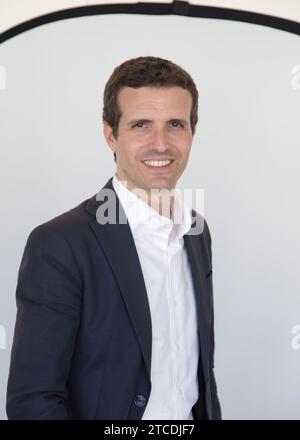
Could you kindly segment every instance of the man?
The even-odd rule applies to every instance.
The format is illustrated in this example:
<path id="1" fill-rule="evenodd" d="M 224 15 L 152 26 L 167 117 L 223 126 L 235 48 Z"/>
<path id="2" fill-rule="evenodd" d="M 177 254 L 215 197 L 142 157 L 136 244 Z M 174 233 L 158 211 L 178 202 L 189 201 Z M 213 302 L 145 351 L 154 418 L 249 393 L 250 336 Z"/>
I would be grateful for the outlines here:
<path id="1" fill-rule="evenodd" d="M 115 69 L 105 87 L 103 117 L 105 138 L 115 157 L 117 171 L 99 192 L 69 211 L 35 228 L 28 238 L 19 270 L 16 294 L 18 307 L 7 394 L 7 415 L 12 419 L 221 419 L 221 413 L 214 374 L 214 332 L 211 239 L 206 221 L 180 199 L 176 183 L 186 167 L 197 121 L 198 92 L 190 75 L 174 63 L 157 57 L 140 57 L 126 61 Z M 203 226 L 200 232 L 193 233 L 196 224 Z M 175 222 L 176 212 L 181 221 Z"/>

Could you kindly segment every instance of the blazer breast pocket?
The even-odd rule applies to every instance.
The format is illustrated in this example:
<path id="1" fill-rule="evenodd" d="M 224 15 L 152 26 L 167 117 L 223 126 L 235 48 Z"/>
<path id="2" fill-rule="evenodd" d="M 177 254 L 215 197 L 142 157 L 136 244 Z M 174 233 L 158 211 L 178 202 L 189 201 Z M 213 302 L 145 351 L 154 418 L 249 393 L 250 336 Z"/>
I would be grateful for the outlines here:
<path id="1" fill-rule="evenodd" d="M 210 269 L 206 275 L 206 279 L 207 279 L 212 276 L 212 269 Z"/>

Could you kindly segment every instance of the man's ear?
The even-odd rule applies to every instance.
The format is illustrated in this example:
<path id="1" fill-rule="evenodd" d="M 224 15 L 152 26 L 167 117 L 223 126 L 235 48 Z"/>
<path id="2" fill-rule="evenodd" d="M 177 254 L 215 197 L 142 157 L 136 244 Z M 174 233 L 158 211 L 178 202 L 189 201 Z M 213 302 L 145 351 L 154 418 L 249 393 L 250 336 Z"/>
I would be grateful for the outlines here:
<path id="1" fill-rule="evenodd" d="M 116 150 L 116 141 L 113 135 L 113 131 L 111 126 L 105 121 L 103 121 L 103 134 L 108 145 L 113 152 L 117 151 Z"/>

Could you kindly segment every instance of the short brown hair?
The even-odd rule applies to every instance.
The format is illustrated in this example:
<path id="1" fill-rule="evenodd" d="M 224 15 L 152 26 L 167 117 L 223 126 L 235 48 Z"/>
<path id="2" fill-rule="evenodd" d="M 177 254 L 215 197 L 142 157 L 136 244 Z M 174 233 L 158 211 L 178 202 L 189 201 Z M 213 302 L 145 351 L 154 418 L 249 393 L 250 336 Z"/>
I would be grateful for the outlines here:
<path id="1" fill-rule="evenodd" d="M 178 65 L 168 60 L 151 56 L 145 56 L 127 60 L 115 68 L 105 86 L 103 98 L 103 120 L 109 124 L 113 131 L 113 135 L 117 140 L 118 132 L 118 127 L 121 114 L 118 104 L 118 95 L 122 87 L 128 87 L 137 88 L 146 86 L 157 87 L 162 87 L 179 86 L 189 91 L 192 97 L 192 106 L 190 120 L 192 133 L 194 134 L 198 118 L 198 93 L 196 85 L 190 75 Z M 116 155 L 114 152 L 114 158 L 116 162 Z"/>

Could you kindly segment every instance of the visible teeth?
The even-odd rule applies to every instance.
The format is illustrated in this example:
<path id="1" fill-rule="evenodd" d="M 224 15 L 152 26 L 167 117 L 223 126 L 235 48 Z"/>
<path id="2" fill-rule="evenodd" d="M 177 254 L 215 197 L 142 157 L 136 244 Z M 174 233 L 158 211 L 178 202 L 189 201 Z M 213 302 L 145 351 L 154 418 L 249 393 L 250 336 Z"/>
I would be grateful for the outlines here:
<path id="1" fill-rule="evenodd" d="M 171 163 L 171 160 L 162 160 L 160 161 L 144 161 L 145 164 L 149 166 L 151 166 L 158 167 L 165 166 Z"/>

